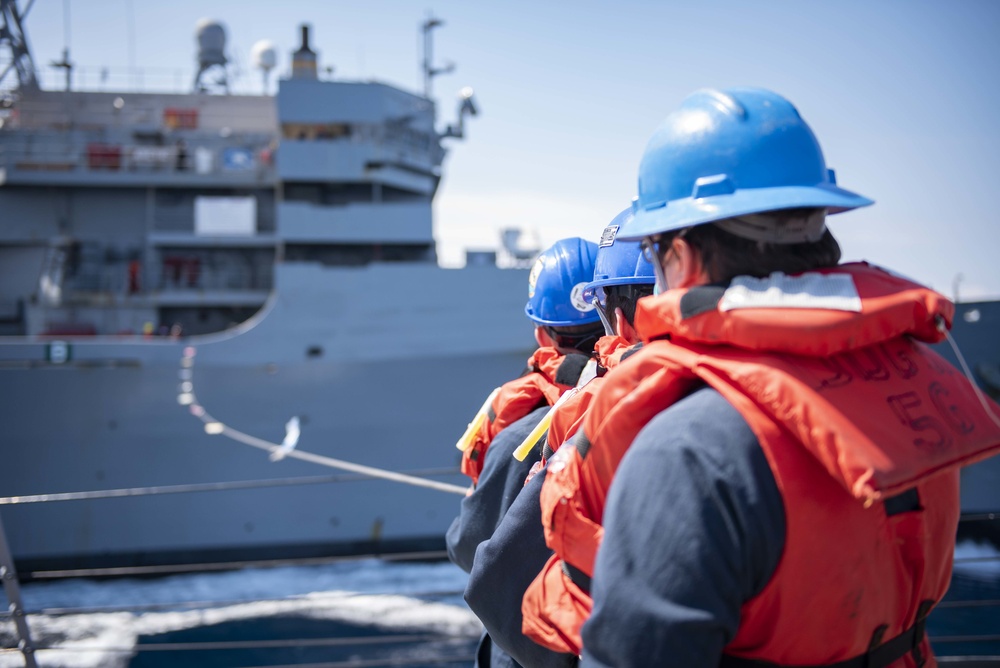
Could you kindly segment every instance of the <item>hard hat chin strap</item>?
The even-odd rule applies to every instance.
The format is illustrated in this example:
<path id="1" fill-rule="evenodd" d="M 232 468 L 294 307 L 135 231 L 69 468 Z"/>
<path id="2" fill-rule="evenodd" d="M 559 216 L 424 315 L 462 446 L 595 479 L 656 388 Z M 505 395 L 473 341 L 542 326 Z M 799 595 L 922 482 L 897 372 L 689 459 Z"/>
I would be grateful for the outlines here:
<path id="1" fill-rule="evenodd" d="M 810 243 L 819 241 L 826 230 L 825 222 L 827 208 L 802 209 L 791 211 L 774 211 L 733 217 L 717 221 L 713 223 L 727 232 L 736 236 L 756 241 L 783 244 Z"/>

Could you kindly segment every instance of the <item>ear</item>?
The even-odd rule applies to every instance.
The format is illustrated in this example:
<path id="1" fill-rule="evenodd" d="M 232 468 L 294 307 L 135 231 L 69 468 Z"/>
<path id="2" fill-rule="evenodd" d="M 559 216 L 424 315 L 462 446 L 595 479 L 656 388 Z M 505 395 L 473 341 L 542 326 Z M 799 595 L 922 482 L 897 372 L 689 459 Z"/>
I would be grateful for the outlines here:
<path id="1" fill-rule="evenodd" d="M 679 236 L 673 239 L 671 243 L 671 252 L 664 256 L 664 269 L 670 288 L 687 288 L 706 284 L 710 281 L 702 261 L 701 256 L 683 237 Z M 674 256 L 674 262 L 669 262 L 670 255 Z"/>
<path id="2" fill-rule="evenodd" d="M 614 313 L 615 317 L 615 329 L 618 336 L 625 340 L 630 344 L 636 344 L 639 340 L 639 336 L 634 328 L 625 317 L 621 308 L 617 306 Z"/>
<path id="3" fill-rule="evenodd" d="M 554 348 L 557 347 L 554 339 L 552 338 L 544 327 L 536 325 L 534 331 L 535 339 L 539 347 L 550 347 Z"/>

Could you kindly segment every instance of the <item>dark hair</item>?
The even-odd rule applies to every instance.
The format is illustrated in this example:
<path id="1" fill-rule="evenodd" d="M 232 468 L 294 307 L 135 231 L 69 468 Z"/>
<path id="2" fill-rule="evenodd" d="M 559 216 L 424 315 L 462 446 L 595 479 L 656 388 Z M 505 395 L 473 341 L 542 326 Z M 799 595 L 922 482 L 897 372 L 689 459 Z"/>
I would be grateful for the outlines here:
<path id="1" fill-rule="evenodd" d="M 581 353 L 588 355 L 592 353 L 597 340 L 605 334 L 602 322 L 581 325 L 565 326 L 545 326 L 545 329 L 553 339 L 559 348 L 575 349 Z"/>
<path id="2" fill-rule="evenodd" d="M 654 286 L 650 284 L 631 284 L 629 285 L 612 285 L 604 287 L 605 297 L 605 309 L 609 319 L 613 318 L 616 308 L 621 308 L 624 318 L 633 327 L 637 301 L 642 297 L 652 295 Z"/>
<path id="3" fill-rule="evenodd" d="M 837 265 L 841 257 L 841 247 L 827 228 L 818 241 L 786 244 L 751 240 L 731 234 L 714 224 L 704 224 L 687 229 L 684 237 L 698 253 L 711 282 L 724 283 L 739 275 L 765 277 L 776 271 L 793 274 Z M 774 211 L 756 215 L 772 218 L 776 227 L 789 218 L 807 216 L 816 210 L 801 208 Z"/>

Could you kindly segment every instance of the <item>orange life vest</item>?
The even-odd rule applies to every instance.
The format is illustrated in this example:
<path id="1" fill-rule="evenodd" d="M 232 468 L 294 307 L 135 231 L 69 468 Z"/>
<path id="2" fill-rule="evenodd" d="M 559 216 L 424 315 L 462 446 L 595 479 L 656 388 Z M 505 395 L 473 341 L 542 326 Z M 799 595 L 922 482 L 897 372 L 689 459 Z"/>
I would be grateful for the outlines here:
<path id="1" fill-rule="evenodd" d="M 591 401 L 599 386 L 604 373 L 618 365 L 621 358 L 631 347 L 631 343 L 616 335 L 602 337 L 595 345 L 595 353 L 600 370 L 597 376 L 578 389 L 576 393 L 554 409 L 546 438 L 546 453 L 553 453 L 579 429 Z"/>
<path id="2" fill-rule="evenodd" d="M 525 634 L 556 650 L 580 653 L 580 628 L 592 609 L 588 593 L 576 583 L 592 574 L 607 492 L 617 466 L 637 433 L 650 419 L 704 383 L 714 388 L 741 413 L 760 443 L 784 500 L 787 531 L 783 555 L 775 574 L 759 595 L 743 604 L 738 632 L 725 649 L 727 656 L 784 665 L 823 665 L 861 655 L 883 642 L 916 638 L 917 649 L 890 664 L 894 666 L 917 666 L 915 653 L 930 656 L 929 644 L 922 637 L 923 620 L 948 587 L 959 508 L 957 468 L 1000 452 L 1000 429 L 987 415 L 969 382 L 926 345 L 944 338 L 938 324 L 950 325 L 954 306 L 939 294 L 865 264 L 854 264 L 811 274 L 849 276 L 859 299 L 858 311 L 764 306 L 723 311 L 717 305 L 724 289 L 709 286 L 671 291 L 639 303 L 636 324 L 647 345 L 606 377 L 585 418 L 583 432 L 551 461 L 540 501 L 547 542 L 556 553 L 526 593 L 523 605 Z M 915 488 L 921 510 L 890 515 L 880 501 Z"/>
<path id="3" fill-rule="evenodd" d="M 471 446 L 462 453 L 461 471 L 477 483 L 489 445 L 499 432 L 543 404 L 553 405 L 563 393 L 574 386 L 586 361 L 586 357 L 582 355 L 566 355 L 553 347 L 541 347 L 535 351 L 528 360 L 526 372 L 518 378 L 504 384 L 491 404 L 487 419 L 475 436 Z M 573 358 L 573 363 L 562 368 L 568 357 Z"/>

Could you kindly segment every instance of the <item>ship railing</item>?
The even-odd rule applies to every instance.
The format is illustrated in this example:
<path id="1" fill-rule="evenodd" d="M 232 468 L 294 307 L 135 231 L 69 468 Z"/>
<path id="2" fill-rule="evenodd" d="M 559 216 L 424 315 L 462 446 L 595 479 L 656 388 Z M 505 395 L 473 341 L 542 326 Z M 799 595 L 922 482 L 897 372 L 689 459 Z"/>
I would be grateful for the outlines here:
<path id="1" fill-rule="evenodd" d="M 153 299 L 168 294 L 176 297 L 185 293 L 226 292 L 265 293 L 273 287 L 274 275 L 273 259 L 252 262 L 252 266 L 245 264 L 212 262 L 212 257 L 203 254 L 179 251 L 162 253 L 158 257 L 144 262 L 140 260 L 115 260 L 96 265 L 83 265 L 72 276 L 62 280 L 59 303 L 48 306 L 120 304 L 124 298 Z"/>
<path id="2" fill-rule="evenodd" d="M 97 141 L 110 135 L 121 138 L 140 137 L 144 140 L 157 137 L 215 137 L 245 140 L 265 137 L 267 141 L 274 138 L 276 121 L 273 102 L 266 98 L 248 102 L 228 97 L 190 97 L 177 101 L 155 96 L 143 98 L 139 96 L 107 94 L 90 98 L 24 96 L 8 109 L 1 107 L 3 123 L 0 127 L 0 132 L 13 139 L 45 136 L 62 138 L 90 137 Z"/>
<path id="3" fill-rule="evenodd" d="M 421 173 L 437 168 L 445 155 L 444 151 L 431 135 L 417 131 L 405 133 L 371 124 L 358 124 L 353 127 L 353 132 L 348 136 L 325 136 L 320 132 L 304 132 L 297 134 L 286 132 L 282 141 L 284 145 L 294 145 L 311 147 L 315 150 L 322 150 L 325 145 L 334 151 L 339 147 L 349 147 L 355 151 L 354 155 L 361 156 L 366 163 L 383 163 L 398 166 Z"/>
<path id="4" fill-rule="evenodd" d="M 158 611 L 197 611 L 251 603 L 277 603 L 302 600 L 298 597 L 174 601 L 167 603 L 102 606 L 26 608 L 22 594 L 21 579 L 50 582 L 71 578 L 145 577 L 257 568 L 312 566 L 377 558 L 383 561 L 425 561 L 447 559 L 444 551 L 382 553 L 314 558 L 251 560 L 189 564 L 32 571 L 19 576 L 5 532 L 0 511 L 0 576 L 10 605 L 7 612 L 0 612 L 0 637 L 12 636 L 15 643 L 0 645 L 0 655 L 21 653 L 26 668 L 38 668 L 40 651 L 53 658 L 97 653 L 130 655 L 135 653 L 220 652 L 239 650 L 266 650 L 351 647 L 354 655 L 364 655 L 366 648 L 372 652 L 386 645 L 434 643 L 437 654 L 430 654 L 425 647 L 412 659 L 396 657 L 385 661 L 357 658 L 322 665 L 351 667 L 464 664 L 474 661 L 474 648 L 479 636 L 452 630 L 443 630 L 358 637 L 306 637 L 199 642 L 141 643 L 126 647 L 83 642 L 43 642 L 32 632 L 29 620 L 122 612 L 140 614 Z M 0 506 L 189 493 L 216 492 L 269 487 L 345 483 L 374 477 L 361 473 L 344 473 L 332 475 L 104 490 L 0 498 Z M 406 596 L 419 600 L 432 601 L 460 598 L 463 591 L 429 589 L 425 591 L 407 591 Z M 456 468 L 411 471 L 407 474 L 431 482 L 432 478 L 456 474 Z M 2 621 L 13 621 L 13 633 L 4 633 Z M 366 591 L 365 595 L 393 595 L 399 592 Z"/>
<path id="5" fill-rule="evenodd" d="M 429 658 L 425 653 L 411 662 L 397 657 L 385 662 L 355 657 L 347 661 L 322 665 L 352 667 L 388 665 L 398 666 L 433 663 L 437 665 L 472 662 L 475 638 L 458 632 L 397 634 L 362 638 L 312 637 L 195 642 L 141 643 L 129 647 L 102 646 L 84 642 L 55 644 L 35 641 L 28 621 L 32 618 L 48 618 L 116 612 L 141 614 L 161 610 L 199 610 L 262 601 L 258 598 L 221 601 L 191 601 L 154 604 L 27 609 L 24 604 L 16 568 L 6 539 L 0 512 L 0 574 L 10 606 L 8 613 L 0 613 L 0 620 L 7 618 L 13 621 L 16 646 L 0 647 L 0 653 L 21 653 L 26 668 L 37 668 L 37 652 L 45 651 L 48 656 L 89 652 L 121 653 L 220 652 L 239 650 L 275 650 L 286 648 L 352 647 L 359 656 L 367 648 L 375 649 L 391 643 L 435 643 L 445 653 Z M 320 564 L 376 557 L 383 559 L 444 559 L 443 551 L 389 555 L 357 555 L 349 557 L 244 561 L 206 564 L 42 571 L 30 573 L 29 579 L 50 581 L 67 578 L 145 577 L 241 568 Z M 166 486 L 0 498 L 0 505 L 43 503 L 227 490 L 286 485 L 322 484 L 367 478 L 365 474 L 338 474 L 334 475 L 265 480 Z M 950 654 L 949 647 L 995 646 L 1000 640 L 999 632 L 930 635 L 941 665 L 969 668 L 1000 664 L 1000 654 Z M 935 609 L 940 612 L 965 610 L 980 611 L 994 610 L 993 617 L 1000 616 L 1000 598 L 952 600 L 946 598 Z M 1000 554 L 983 557 L 955 557 L 957 568 L 989 562 L 1000 563 Z M 406 595 L 428 600 L 460 596 L 460 591 L 434 591 Z M 964 518 L 979 525 L 985 522 L 1000 523 L 1000 513 L 982 513 Z M 412 472 L 422 478 L 450 473 L 452 469 Z M 288 601 L 290 597 L 268 601 Z"/>
<path id="6" fill-rule="evenodd" d="M 90 67 L 73 65 L 70 88 L 74 91 L 93 92 L 163 93 L 174 94 L 191 94 L 195 71 L 189 68 L 155 67 Z M 231 94 L 258 95 L 263 94 L 262 80 L 256 77 L 241 78 L 237 72 L 230 72 L 229 81 Z M 66 73 L 39 68 L 34 74 L 43 90 L 61 91 L 66 89 Z M 5 89 L 0 85 L 0 90 L 13 90 L 13 86 Z"/>
<path id="7" fill-rule="evenodd" d="M 212 257 L 193 253 L 163 253 L 148 277 L 154 290 L 161 293 L 165 291 L 175 292 L 182 291 L 267 291 L 273 286 L 273 260 L 256 262 L 248 265 L 226 264 L 218 265 L 212 262 Z"/>
<path id="8" fill-rule="evenodd" d="M 190 177 L 223 175 L 235 178 L 251 177 L 270 181 L 274 176 L 274 147 L 270 141 L 250 141 L 244 142 L 226 141 L 216 138 L 186 137 L 182 140 L 173 137 L 166 144 L 121 143 L 109 140 L 56 141 L 45 139 L 34 140 L 22 137 L 17 139 L 5 138 L 0 144 L 0 167 L 9 173 L 26 172 L 109 174 L 167 174 Z"/>
<path id="9" fill-rule="evenodd" d="M 99 295 L 139 296 L 155 297 L 166 292 L 172 293 L 216 291 L 221 292 L 259 292 L 269 290 L 273 284 L 273 265 L 262 265 L 253 268 L 237 266 L 218 268 L 200 262 L 197 256 L 167 255 L 145 275 L 146 279 L 133 289 L 130 285 L 130 262 L 122 262 L 103 268 L 98 272 L 87 272 L 67 281 L 65 291 L 67 304 L 76 301 L 88 301 L 88 296 Z"/>

